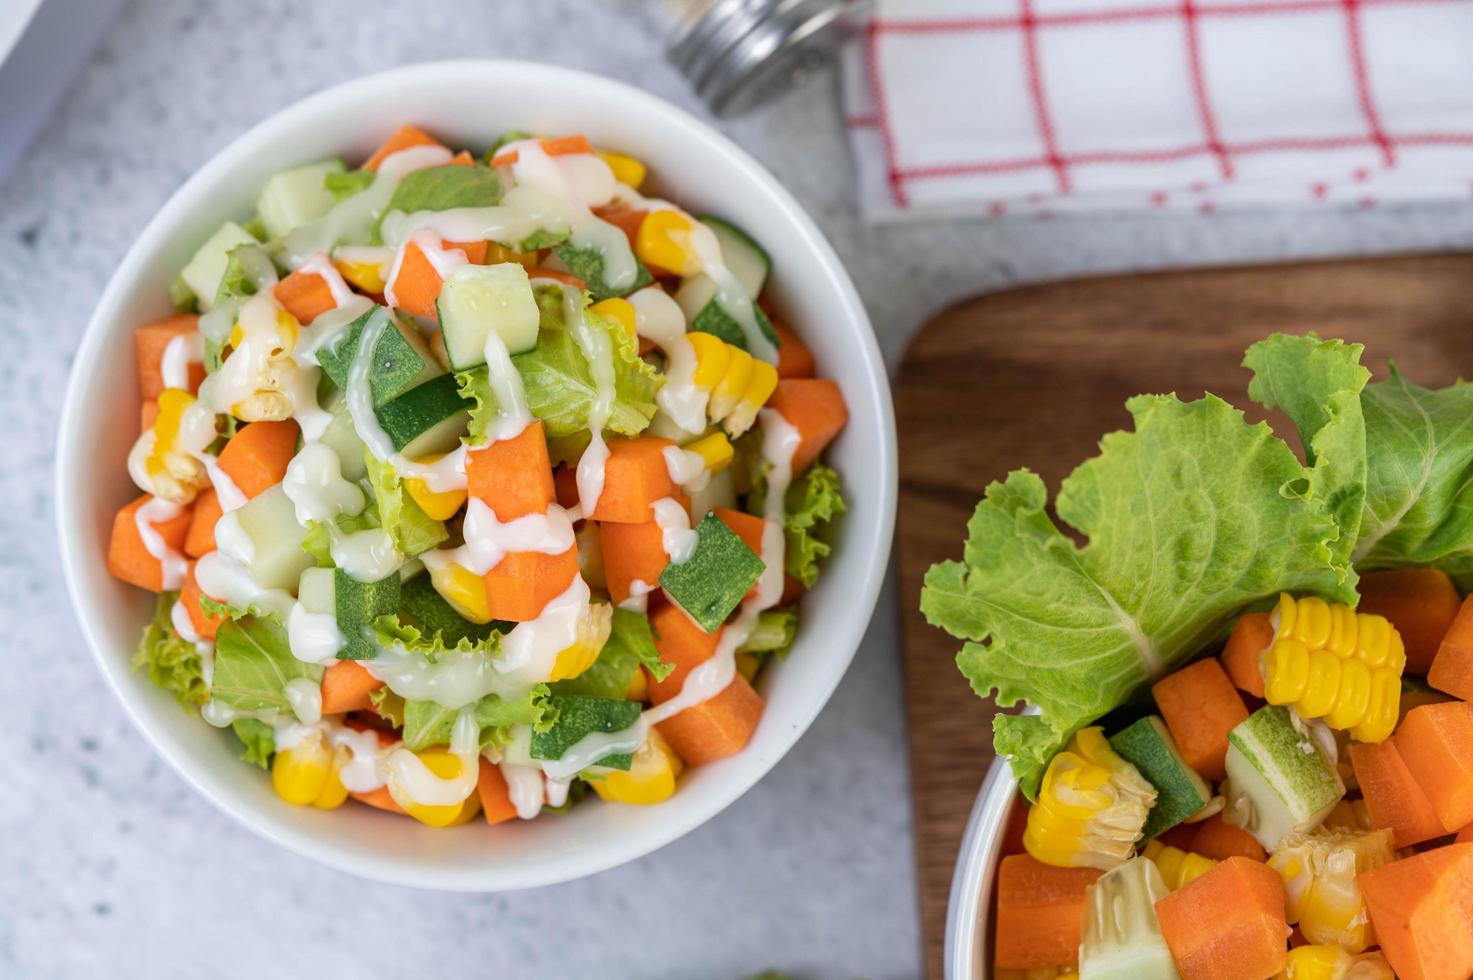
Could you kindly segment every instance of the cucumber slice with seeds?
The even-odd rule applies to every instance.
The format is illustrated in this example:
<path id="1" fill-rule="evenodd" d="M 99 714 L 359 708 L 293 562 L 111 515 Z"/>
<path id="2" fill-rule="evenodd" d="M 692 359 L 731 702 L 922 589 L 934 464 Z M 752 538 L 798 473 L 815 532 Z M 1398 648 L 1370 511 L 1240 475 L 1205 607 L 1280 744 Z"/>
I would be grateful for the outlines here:
<path id="1" fill-rule="evenodd" d="M 1346 792 L 1339 774 L 1312 739 L 1294 726 L 1288 708 L 1270 705 L 1258 710 L 1230 732 L 1226 766 L 1228 780 L 1226 818 L 1247 830 L 1271 853 L 1291 833 L 1307 832 L 1320 824 Z"/>

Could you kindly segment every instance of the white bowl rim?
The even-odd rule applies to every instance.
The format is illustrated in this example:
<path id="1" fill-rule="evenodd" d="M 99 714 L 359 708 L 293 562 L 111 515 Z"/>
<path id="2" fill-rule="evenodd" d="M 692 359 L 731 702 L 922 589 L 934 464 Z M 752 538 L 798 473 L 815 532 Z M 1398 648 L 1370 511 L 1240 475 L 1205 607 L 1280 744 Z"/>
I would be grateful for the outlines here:
<path id="1" fill-rule="evenodd" d="M 67 385 L 58 435 L 55 493 L 62 565 L 72 606 L 94 660 L 131 721 L 181 778 L 222 812 L 260 836 L 292 852 L 336 870 L 387 883 L 424 889 L 472 892 L 506 891 L 548 885 L 590 876 L 652 853 L 706 823 L 757 783 L 789 752 L 826 704 L 848 668 L 866 631 L 888 567 L 897 498 L 896 432 L 887 374 L 865 307 L 835 251 L 802 206 L 765 168 L 726 136 L 672 103 L 625 83 L 576 69 L 511 59 L 456 59 L 415 63 L 355 78 L 315 93 L 276 111 L 226 145 L 175 190 L 134 240 L 96 304 L 74 358 Z M 726 157 L 761 192 L 777 200 L 803 242 L 829 273 L 842 306 L 835 317 L 850 323 L 863 370 L 853 378 L 865 397 L 873 399 L 881 424 L 869 448 L 884 483 L 876 491 L 880 520 L 850 533 L 847 547 L 863 553 L 862 589 L 846 607 L 853 615 L 825 630 L 831 645 L 840 650 L 821 690 L 815 688 L 804 712 L 787 720 L 791 733 L 782 749 L 710 792 L 706 807 L 660 822 L 651 833 L 606 841 L 594 857 L 568 868 L 511 874 L 498 867 L 481 874 L 435 872 L 409 862 L 368 860 L 331 850 L 311 834 L 262 825 L 248 809 L 234 807 L 196 775 L 190 763 L 171 752 L 123 681 L 131 668 L 107 644 L 83 597 L 81 571 L 99 557 L 85 548 L 81 532 L 83 492 L 76 478 L 84 432 L 79 377 L 96 375 L 105 332 L 128 287 L 167 238 L 180 216 L 194 208 L 237 158 L 282 132 L 299 129 L 333 103 L 367 89 L 442 75 L 449 78 L 468 71 L 514 72 L 553 87 L 597 86 L 649 111 L 658 111 L 687 140 L 703 142 Z"/>
<path id="2" fill-rule="evenodd" d="M 1017 784 L 1006 759 L 995 758 L 974 802 L 958 853 L 948 900 L 944 942 L 943 967 L 946 980 L 971 980 L 985 976 L 990 947 L 983 914 L 989 908 L 1002 840 L 1010 809 L 1016 798 Z"/>

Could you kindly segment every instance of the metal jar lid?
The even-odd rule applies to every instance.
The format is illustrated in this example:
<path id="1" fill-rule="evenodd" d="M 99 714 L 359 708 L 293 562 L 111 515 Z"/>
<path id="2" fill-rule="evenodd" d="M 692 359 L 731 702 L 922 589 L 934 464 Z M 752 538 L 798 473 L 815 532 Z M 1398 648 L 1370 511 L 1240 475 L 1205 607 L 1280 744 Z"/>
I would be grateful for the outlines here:
<path id="1" fill-rule="evenodd" d="M 687 78 L 701 98 L 717 115 L 734 115 L 754 108 L 792 85 L 809 70 L 831 57 L 843 39 L 861 23 L 871 4 L 868 0 L 713 0 L 703 3 L 683 3 L 682 17 L 667 44 L 667 58 Z"/>

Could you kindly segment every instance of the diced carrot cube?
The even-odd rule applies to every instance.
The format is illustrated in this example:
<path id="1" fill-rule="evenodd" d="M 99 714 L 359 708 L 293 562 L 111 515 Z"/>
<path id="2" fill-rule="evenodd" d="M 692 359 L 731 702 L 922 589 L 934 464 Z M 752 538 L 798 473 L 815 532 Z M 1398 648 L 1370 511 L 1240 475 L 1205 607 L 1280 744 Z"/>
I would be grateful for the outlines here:
<path id="1" fill-rule="evenodd" d="M 1436 810 L 1411 773 L 1396 746 L 1394 739 L 1388 739 L 1380 743 L 1351 743 L 1350 748 L 1351 762 L 1371 820 L 1377 828 L 1392 830 L 1393 846 L 1398 849 L 1411 846 L 1443 835 L 1445 831 Z"/>
<path id="2" fill-rule="evenodd" d="M 631 597 L 631 588 L 636 581 L 650 587 L 657 587 L 660 575 L 668 564 L 669 558 L 664 546 L 662 529 L 656 521 L 652 520 L 637 524 L 603 523 L 598 525 L 598 530 L 606 582 L 611 599 L 617 604 Z"/>
<path id="3" fill-rule="evenodd" d="M 1227 733 L 1248 717 L 1246 706 L 1222 667 L 1215 659 L 1205 659 L 1167 676 L 1151 687 L 1157 705 L 1185 761 L 1207 779 L 1216 782 L 1225 779 L 1225 760 L 1228 748 Z"/>
<path id="4" fill-rule="evenodd" d="M 812 378 L 816 371 L 816 362 L 812 351 L 797 334 L 784 324 L 774 320 L 772 325 L 780 340 L 777 369 L 779 378 Z"/>
<path id="5" fill-rule="evenodd" d="M 203 639 L 214 640 L 219 627 L 227 618 L 222 615 L 211 615 L 205 612 L 199 601 L 203 595 L 194 576 L 195 562 L 189 562 L 180 590 L 179 599 L 195 633 Z"/>
<path id="6" fill-rule="evenodd" d="M 183 548 L 185 554 L 192 558 L 199 558 L 217 549 L 214 534 L 216 524 L 224 512 L 213 487 L 201 491 L 196 498 L 188 531 Z"/>
<path id="7" fill-rule="evenodd" d="M 467 454 L 467 478 L 469 494 L 486 504 L 503 524 L 530 514 L 543 514 L 555 497 L 555 487 L 542 423 L 536 420 L 516 436 L 469 450 Z"/>
<path id="8" fill-rule="evenodd" d="M 487 823 L 494 825 L 517 818 L 517 809 L 511 799 L 508 785 L 499 767 L 491 763 L 483 757 L 479 761 L 480 769 L 477 786 L 483 815 Z"/>
<path id="9" fill-rule="evenodd" d="M 295 420 L 288 419 L 277 421 L 260 421 L 250 423 L 239 429 L 225 445 L 218 457 L 218 465 L 247 498 L 253 498 L 283 480 L 288 466 L 296 452 L 299 429 Z"/>
<path id="10" fill-rule="evenodd" d="M 537 618 L 548 603 L 566 591 L 579 573 L 578 550 L 576 544 L 560 554 L 547 554 L 540 552 L 507 553 L 497 565 L 485 574 L 489 614 L 494 619 L 516 622 L 527 622 Z"/>
<path id="11" fill-rule="evenodd" d="M 578 505 L 580 501 L 579 491 L 577 486 L 576 465 L 563 465 L 554 470 L 553 475 L 555 498 L 559 506 L 570 509 Z"/>
<path id="12" fill-rule="evenodd" d="M 406 124 L 402 126 L 385 141 L 363 164 L 364 169 L 376 171 L 384 159 L 402 150 L 421 145 L 434 146 L 442 146 L 439 142 L 415 126 Z"/>
<path id="13" fill-rule="evenodd" d="M 275 297 L 285 310 L 301 324 L 309 324 L 322 314 L 336 308 L 337 304 L 327 280 L 317 273 L 297 270 L 278 282 L 273 291 Z"/>
<path id="14" fill-rule="evenodd" d="M 612 439 L 608 444 L 609 455 L 605 465 L 604 485 L 593 514 L 589 516 L 596 520 L 623 523 L 641 523 L 653 519 L 654 514 L 651 506 L 655 501 L 672 495 L 676 487 L 671 479 L 663 450 L 674 444 L 671 440 L 652 436 Z"/>
<path id="15" fill-rule="evenodd" d="M 199 318 L 193 314 L 180 314 L 138 328 L 134 333 L 135 352 L 140 398 L 145 401 L 156 400 L 165 388 L 162 365 L 166 348 L 175 338 L 197 332 Z M 191 362 L 188 371 L 190 393 L 197 391 L 205 376 L 203 364 Z"/>
<path id="16" fill-rule="evenodd" d="M 678 695 L 690 670 L 714 656 L 722 630 L 707 633 L 676 605 L 669 603 L 650 610 L 649 616 L 654 634 L 654 641 L 662 662 L 674 665 L 674 669 L 662 680 L 656 682 L 652 677 L 648 687 L 651 703 L 660 704 Z"/>
<path id="17" fill-rule="evenodd" d="M 1258 698 L 1263 698 L 1265 694 L 1264 680 L 1260 656 L 1272 643 L 1274 631 L 1269 613 L 1246 613 L 1239 618 L 1219 659 L 1228 677 L 1236 687 Z"/>
<path id="18" fill-rule="evenodd" d="M 993 961 L 997 969 L 1022 970 L 1070 965 L 1077 963 L 1086 890 L 1102 874 L 1099 870 L 1087 868 L 1063 868 L 1045 864 L 1027 854 L 1013 854 L 1002 858 L 997 873 L 996 928 Z"/>
<path id="19" fill-rule="evenodd" d="M 540 140 L 541 147 L 548 156 L 573 155 L 593 152 L 591 145 L 584 135 L 570 135 L 550 138 L 544 138 Z M 496 155 L 491 161 L 492 166 L 510 165 L 516 163 L 520 157 L 517 149 L 511 149 Z"/>
<path id="20" fill-rule="evenodd" d="M 836 383 L 829 379 L 803 378 L 780 379 L 766 406 L 775 410 L 798 431 L 800 442 L 794 453 L 792 467 L 794 474 L 801 472 L 818 457 L 848 422 L 848 411 L 842 392 Z"/>
<path id="21" fill-rule="evenodd" d="M 354 711 L 368 710 L 372 708 L 371 694 L 384 686 L 383 682 L 374 677 L 360 662 L 352 660 L 338 660 L 329 665 L 324 671 L 321 683 L 322 701 L 321 711 L 322 715 L 341 714 Z"/>
<path id="22" fill-rule="evenodd" d="M 1473 595 L 1462 602 L 1457 615 L 1441 641 L 1427 675 L 1427 681 L 1430 686 L 1464 700 L 1473 701 Z"/>
<path id="23" fill-rule="evenodd" d="M 369 792 L 350 792 L 350 796 L 356 800 L 378 809 L 393 813 L 404 814 L 405 812 L 393 798 L 387 786 L 381 786 Z"/>
<path id="24" fill-rule="evenodd" d="M 163 568 L 161 560 L 150 553 L 137 527 L 137 515 L 140 508 L 153 499 L 151 495 L 144 494 L 119 510 L 114 519 L 107 558 L 107 568 L 112 575 L 131 584 L 156 592 L 163 591 Z M 191 508 L 183 507 L 175 517 L 151 525 L 159 533 L 166 547 L 174 551 L 181 551 L 187 534 L 191 517 Z"/>
<path id="25" fill-rule="evenodd" d="M 631 247 L 635 244 L 639 226 L 648 214 L 648 210 L 636 209 L 623 209 L 610 211 L 598 211 L 597 216 L 602 220 L 619 228 L 626 236 Z"/>
<path id="26" fill-rule="evenodd" d="M 1159 925 L 1183 980 L 1221 980 L 1228 977 L 1244 980 L 1264 980 L 1278 975 L 1285 967 L 1290 929 L 1286 921 L 1283 879 L 1267 865 L 1239 856 L 1227 858 L 1196 879 L 1155 903 Z"/>
<path id="27" fill-rule="evenodd" d="M 1412 777 L 1421 788 L 1437 813 L 1445 832 L 1452 833 L 1473 821 L 1473 705 L 1460 701 L 1419 706 L 1407 715 L 1393 737 L 1398 751 Z"/>
<path id="28" fill-rule="evenodd" d="M 1230 857 L 1239 856 L 1262 862 L 1267 860 L 1267 853 L 1256 838 L 1241 828 L 1228 823 L 1218 814 L 1198 824 L 1181 824 L 1177 826 L 1196 828 L 1189 847 L 1182 848 L 1217 860 L 1224 860 Z"/>
<path id="29" fill-rule="evenodd" d="M 708 764 L 733 755 L 746 745 L 758 724 L 764 708 L 764 701 L 741 674 L 736 674 L 729 685 L 717 695 L 683 710 L 655 726 L 679 757 L 689 766 Z"/>
<path id="30" fill-rule="evenodd" d="M 1464 980 L 1473 974 L 1473 843 L 1458 843 L 1435 849 L 1360 873 L 1357 877 L 1379 943 L 1387 960 L 1400 980 Z"/>
<path id="31" fill-rule="evenodd" d="M 1357 586 L 1360 596 L 1357 612 L 1382 615 L 1396 628 L 1404 643 L 1407 661 L 1406 672 L 1424 676 L 1459 611 L 1461 601 L 1455 586 L 1446 573 L 1436 568 L 1420 567 L 1373 571 L 1362 574 Z"/>
<path id="32" fill-rule="evenodd" d="M 150 399 L 140 403 L 140 432 L 144 432 L 153 428 L 159 412 L 157 399 Z"/>

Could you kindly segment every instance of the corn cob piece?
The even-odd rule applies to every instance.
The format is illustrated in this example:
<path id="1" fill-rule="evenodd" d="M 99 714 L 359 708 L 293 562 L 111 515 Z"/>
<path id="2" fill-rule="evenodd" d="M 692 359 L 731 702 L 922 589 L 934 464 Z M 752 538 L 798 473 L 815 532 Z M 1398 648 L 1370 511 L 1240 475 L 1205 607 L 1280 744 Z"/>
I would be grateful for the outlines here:
<path id="1" fill-rule="evenodd" d="M 1302 719 L 1322 718 L 1333 729 L 1349 731 L 1362 742 L 1380 742 L 1390 735 L 1396 725 L 1402 674 L 1406 660 L 1403 642 L 1397 630 L 1382 616 L 1356 613 L 1353 608 L 1314 597 L 1295 598 L 1283 593 L 1273 616 L 1277 626 L 1274 640 L 1264 659 L 1266 699 L 1272 704 L 1291 706 Z"/>
<path id="2" fill-rule="evenodd" d="M 1143 849 L 1143 856 L 1155 863 L 1168 890 L 1174 892 L 1213 868 L 1219 861 L 1196 853 L 1187 851 L 1153 840 Z"/>
<path id="3" fill-rule="evenodd" d="M 1137 770 L 1114 752 L 1098 726 L 1078 731 L 1068 746 L 1049 763 L 1036 804 L 1030 809 L 1024 836 L 1025 849 L 1039 861 L 1061 867 L 1090 867 L 1108 870 L 1131 858 L 1157 793 Z"/>
<path id="4" fill-rule="evenodd" d="M 1289 951 L 1284 972 L 1280 976 L 1282 980 L 1394 980 L 1394 974 L 1384 957 L 1379 951 L 1360 955 L 1356 955 L 1338 946 L 1330 945 L 1303 945 Z"/>
<path id="5" fill-rule="evenodd" d="M 709 394 L 707 414 L 712 421 L 721 425 L 734 438 L 746 432 L 755 421 L 757 413 L 775 391 L 778 379 L 776 369 L 773 365 L 754 358 L 746 351 L 724 341 L 712 334 L 696 331 L 687 335 L 696 355 L 697 365 L 693 375 L 694 386 Z"/>
<path id="6" fill-rule="evenodd" d="M 1352 952 L 1361 952 L 1375 941 L 1364 899 L 1355 879 L 1359 873 L 1393 861 L 1391 831 L 1320 830 L 1312 834 L 1289 836 L 1270 858 L 1267 864 L 1279 872 L 1285 882 L 1287 920 L 1298 925 L 1310 943 L 1342 946 Z"/>

